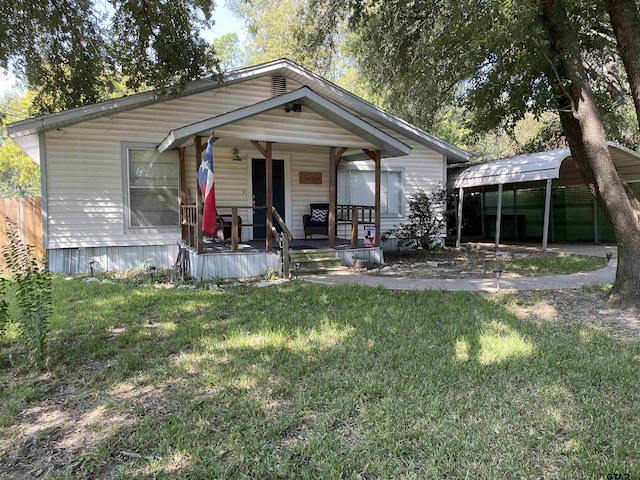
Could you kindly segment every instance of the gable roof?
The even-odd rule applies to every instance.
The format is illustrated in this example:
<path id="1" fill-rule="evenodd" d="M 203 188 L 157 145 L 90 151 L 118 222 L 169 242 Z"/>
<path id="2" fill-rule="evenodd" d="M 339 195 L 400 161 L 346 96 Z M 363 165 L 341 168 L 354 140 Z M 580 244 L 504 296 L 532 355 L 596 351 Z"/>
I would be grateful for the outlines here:
<path id="1" fill-rule="evenodd" d="M 563 161 L 572 156 L 569 148 L 555 150 L 507 158 L 473 165 L 467 168 L 461 168 L 449 176 L 448 186 L 452 188 L 467 188 L 514 183 L 528 182 L 560 178 L 560 171 Z M 612 159 L 619 170 L 623 175 L 637 172 L 640 168 L 640 154 L 613 142 L 607 142 Z"/>
<path id="2" fill-rule="evenodd" d="M 288 93 L 245 107 L 176 129 L 172 130 L 157 148 L 161 152 L 178 147 L 198 133 L 218 128 L 273 109 L 291 103 L 300 103 L 309 107 L 324 117 L 368 142 L 377 146 L 381 150 L 383 158 L 401 156 L 409 154 L 412 149 L 398 140 L 314 92 L 309 87 L 303 87 Z M 364 154 L 344 156 L 345 160 L 349 161 L 367 158 Z"/>
<path id="3" fill-rule="evenodd" d="M 233 70 L 226 74 L 222 81 L 213 77 L 188 83 L 179 94 L 169 97 L 160 95 L 154 91 L 136 94 L 17 122 L 7 125 L 9 136 L 13 138 L 39 133 L 88 120 L 176 98 L 208 91 L 247 81 L 252 79 L 269 75 L 279 75 L 289 78 L 312 88 L 316 93 L 337 104 L 399 133 L 446 156 L 449 163 L 461 163 L 469 160 L 468 153 L 371 104 L 314 73 L 287 59 L 282 59 L 259 65 Z"/>

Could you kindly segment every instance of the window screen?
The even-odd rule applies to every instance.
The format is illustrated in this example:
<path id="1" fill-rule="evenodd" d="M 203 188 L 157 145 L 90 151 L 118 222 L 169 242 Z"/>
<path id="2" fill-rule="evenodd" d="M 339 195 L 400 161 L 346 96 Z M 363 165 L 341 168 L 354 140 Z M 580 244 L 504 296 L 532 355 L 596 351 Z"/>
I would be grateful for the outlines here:
<path id="1" fill-rule="evenodd" d="M 345 205 L 375 206 L 375 172 L 370 170 L 361 170 L 343 169 L 338 171 L 338 203 Z M 381 214 L 402 215 L 403 196 L 402 191 L 402 172 L 398 171 L 381 171 Z"/>
<path id="2" fill-rule="evenodd" d="M 177 162 L 175 154 L 171 152 L 160 154 L 154 149 L 141 149 L 127 148 L 127 163 L 129 186 L 129 228 L 140 228 L 173 227 L 179 226 L 179 183 Z"/>

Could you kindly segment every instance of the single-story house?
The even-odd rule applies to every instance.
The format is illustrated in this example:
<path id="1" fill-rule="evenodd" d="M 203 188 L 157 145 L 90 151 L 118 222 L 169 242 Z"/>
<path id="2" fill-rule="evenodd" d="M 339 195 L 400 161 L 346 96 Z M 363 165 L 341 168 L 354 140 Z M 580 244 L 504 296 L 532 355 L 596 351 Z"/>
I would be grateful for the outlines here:
<path id="1" fill-rule="evenodd" d="M 283 258 L 273 228 L 304 248 L 315 246 L 319 236 L 347 266 L 355 256 L 373 261 L 382 259 L 380 233 L 407 219 L 409 197 L 418 190 L 446 183 L 447 165 L 469 161 L 467 153 L 371 104 L 287 59 L 227 72 L 223 80 L 205 79 L 192 82 L 170 98 L 150 91 L 9 124 L 7 133 L 41 167 L 43 241 L 51 271 L 74 274 L 87 272 L 90 267 L 103 270 L 127 269 L 147 265 L 167 268 L 174 264 L 180 241 L 188 245 L 192 274 L 198 278 L 255 276 L 263 274 L 270 268 L 282 269 Z M 209 138 L 213 143 L 216 205 L 225 228 L 209 239 L 201 233 L 202 200 L 196 174 Z M 315 230 L 308 227 L 312 204 L 319 210 Z M 365 236 L 374 243 L 374 248 L 361 248 Z"/>
<path id="2" fill-rule="evenodd" d="M 497 249 L 501 240 L 541 241 L 541 250 L 546 250 L 548 242 L 582 242 L 611 243 L 615 242 L 612 226 L 582 178 L 568 148 L 518 156 L 473 165 L 451 166 L 448 181 L 448 189 L 457 194 L 456 223 L 456 245 L 460 246 L 462 234 L 469 237 L 493 238 Z M 640 154 L 616 143 L 608 142 L 610 155 L 620 175 L 640 198 Z"/>

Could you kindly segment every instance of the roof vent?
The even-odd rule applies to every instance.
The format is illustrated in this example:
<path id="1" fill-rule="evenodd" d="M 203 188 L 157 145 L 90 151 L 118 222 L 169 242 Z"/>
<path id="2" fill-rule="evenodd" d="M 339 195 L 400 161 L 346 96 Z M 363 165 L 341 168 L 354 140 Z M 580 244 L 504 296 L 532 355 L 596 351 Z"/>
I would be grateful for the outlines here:
<path id="1" fill-rule="evenodd" d="M 285 94 L 287 90 L 286 79 L 285 77 L 277 75 L 273 75 L 272 78 L 272 97 L 276 97 Z"/>

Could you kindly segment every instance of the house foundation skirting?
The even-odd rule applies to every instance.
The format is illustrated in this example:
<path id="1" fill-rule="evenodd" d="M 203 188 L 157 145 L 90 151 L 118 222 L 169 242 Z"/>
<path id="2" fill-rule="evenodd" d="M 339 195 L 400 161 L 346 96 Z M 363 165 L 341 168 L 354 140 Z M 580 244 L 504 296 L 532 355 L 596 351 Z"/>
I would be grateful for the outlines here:
<path id="1" fill-rule="evenodd" d="M 97 247 L 54 249 L 48 250 L 48 265 L 51 272 L 75 275 L 90 274 L 92 265 L 94 273 L 154 267 L 159 268 L 173 268 L 178 252 L 176 243 L 169 245 L 113 247 Z M 279 251 L 222 252 L 198 254 L 189 249 L 191 276 L 196 279 L 205 281 L 215 279 L 255 277 L 264 275 L 273 267 L 279 274 L 282 268 Z M 335 250 L 335 254 L 345 266 L 353 266 L 355 257 L 370 264 L 384 263 L 382 248 L 372 248 L 344 249 Z"/>
<path id="2" fill-rule="evenodd" d="M 91 272 L 92 261 L 94 272 L 100 272 L 146 268 L 153 266 L 157 268 L 170 268 L 174 265 L 178 251 L 176 243 L 168 245 L 109 247 L 96 247 L 53 249 L 48 249 L 48 265 L 51 272 L 76 275 L 81 274 L 86 274 Z"/>
<path id="3" fill-rule="evenodd" d="M 341 259 L 343 266 L 353 266 L 355 261 L 354 257 L 357 256 L 357 260 L 363 261 L 370 265 L 375 264 L 380 264 L 384 263 L 384 258 L 382 249 L 378 247 L 373 248 L 344 249 L 336 250 L 336 256 Z"/>
<path id="4" fill-rule="evenodd" d="M 278 252 L 255 251 L 247 252 L 222 252 L 197 254 L 197 253 L 189 249 L 189 257 L 191 269 L 190 273 L 194 279 L 206 281 L 216 279 L 255 277 L 264 275 L 268 272 L 269 268 L 273 268 L 279 273 L 281 269 L 281 262 Z"/>

